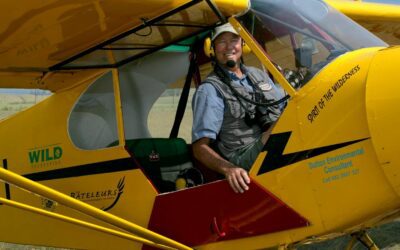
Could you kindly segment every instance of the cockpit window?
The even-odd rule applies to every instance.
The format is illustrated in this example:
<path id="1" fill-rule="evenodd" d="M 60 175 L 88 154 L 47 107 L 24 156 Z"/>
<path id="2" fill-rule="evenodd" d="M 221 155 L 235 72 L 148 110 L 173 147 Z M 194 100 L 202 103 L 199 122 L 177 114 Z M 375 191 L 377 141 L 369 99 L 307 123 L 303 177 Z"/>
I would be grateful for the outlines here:
<path id="1" fill-rule="evenodd" d="M 72 141 L 78 148 L 91 150 L 105 148 L 114 145 L 118 138 L 116 118 L 112 73 L 110 72 L 95 81 L 85 92 L 79 99 L 74 107 L 69 119 L 69 133 Z"/>
<path id="2" fill-rule="evenodd" d="M 184 78 L 187 73 L 189 66 L 189 56 L 188 52 L 170 52 L 160 51 L 125 65 L 119 69 L 119 74 L 121 94 L 122 107 L 124 123 L 125 137 L 128 140 L 143 138 L 160 137 L 167 138 L 171 130 L 179 97 L 169 94 L 175 93 L 176 88 L 181 88 L 181 86 L 171 86 L 175 83 Z"/>
<path id="3" fill-rule="evenodd" d="M 241 22 L 254 37 L 269 56 L 272 61 L 279 67 L 292 84 L 300 86 L 305 84 L 321 69 L 332 60 L 340 55 L 349 51 L 367 47 L 380 47 L 388 45 L 342 14 L 338 12 L 322 1 L 316 0 L 252 0 L 252 8 L 247 14 L 239 18 Z"/>

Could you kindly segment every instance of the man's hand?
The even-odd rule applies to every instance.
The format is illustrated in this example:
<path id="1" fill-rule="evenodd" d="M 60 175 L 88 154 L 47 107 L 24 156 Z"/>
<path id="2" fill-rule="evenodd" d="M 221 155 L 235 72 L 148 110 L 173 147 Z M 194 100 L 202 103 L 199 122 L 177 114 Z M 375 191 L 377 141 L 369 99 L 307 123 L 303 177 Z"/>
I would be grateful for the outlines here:
<path id="1" fill-rule="evenodd" d="M 229 184 L 235 193 L 242 193 L 249 189 L 250 179 L 246 170 L 243 169 L 234 165 L 223 158 L 209 146 L 210 142 L 210 138 L 202 138 L 192 144 L 193 151 L 194 157 L 198 160 L 203 164 L 211 169 L 224 175 L 227 180 L 228 180 Z"/>
<path id="2" fill-rule="evenodd" d="M 226 171 L 225 176 L 229 183 L 229 184 L 236 194 L 237 193 L 243 193 L 243 192 L 248 190 L 249 189 L 250 179 L 246 170 L 243 169 L 238 167 L 232 167 L 234 168 L 230 168 L 226 169 Z"/>

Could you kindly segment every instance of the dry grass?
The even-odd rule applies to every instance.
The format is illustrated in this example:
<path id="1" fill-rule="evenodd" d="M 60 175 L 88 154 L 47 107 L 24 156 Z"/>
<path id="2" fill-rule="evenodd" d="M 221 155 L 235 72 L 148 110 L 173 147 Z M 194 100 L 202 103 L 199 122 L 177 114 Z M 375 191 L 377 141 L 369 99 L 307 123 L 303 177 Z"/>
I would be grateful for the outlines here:
<path id="1" fill-rule="evenodd" d="M 151 135 L 154 137 L 168 138 L 174 121 L 175 114 L 175 110 L 167 110 L 163 111 L 159 110 L 153 110 L 149 115 L 148 124 Z M 191 109 L 187 109 L 183 118 L 179 131 L 178 137 L 185 139 L 186 143 L 191 143 L 191 135 L 192 121 L 193 117 Z M 162 119 L 159 118 L 162 117 Z"/>
<path id="2" fill-rule="evenodd" d="M 0 242 L 0 250 L 56 250 L 56 249 L 60 250 L 63 248 L 57 248 L 41 246 L 24 245 L 8 243 L 4 243 Z"/>
<path id="3" fill-rule="evenodd" d="M 26 94 L 16 95 L 4 94 L 0 94 L 0 120 L 25 109 L 30 107 L 36 103 L 48 97 L 47 95 L 40 95 Z"/>
<path id="4" fill-rule="evenodd" d="M 170 133 L 173 126 L 174 121 L 179 100 L 179 96 L 164 96 L 159 98 L 155 104 L 150 112 L 148 120 L 148 125 L 150 133 L 154 137 L 168 138 Z M 193 115 L 192 111 L 191 102 L 194 91 L 193 88 L 190 93 L 189 98 L 183 118 L 180 127 L 178 137 L 185 139 L 186 143 L 191 143 L 191 134 Z"/>

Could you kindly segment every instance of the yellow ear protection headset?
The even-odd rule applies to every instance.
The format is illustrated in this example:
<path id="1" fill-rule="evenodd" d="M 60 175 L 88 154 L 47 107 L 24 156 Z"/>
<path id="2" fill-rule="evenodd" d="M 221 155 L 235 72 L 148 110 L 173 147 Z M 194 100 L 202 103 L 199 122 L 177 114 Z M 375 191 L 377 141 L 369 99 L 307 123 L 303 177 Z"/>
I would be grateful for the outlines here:
<path id="1" fill-rule="evenodd" d="M 214 51 L 213 44 L 210 37 L 207 37 L 204 42 L 204 46 L 203 48 L 205 55 L 206 55 L 211 58 L 215 57 L 215 53 Z M 242 40 L 242 54 L 249 54 L 251 51 L 250 47 L 245 43 L 243 39 Z"/>
<path id="2" fill-rule="evenodd" d="M 193 187 L 204 183 L 204 179 L 202 173 L 198 169 L 191 167 L 180 171 L 178 175 L 175 183 L 176 185 L 176 190 L 180 190 L 189 187 Z"/>

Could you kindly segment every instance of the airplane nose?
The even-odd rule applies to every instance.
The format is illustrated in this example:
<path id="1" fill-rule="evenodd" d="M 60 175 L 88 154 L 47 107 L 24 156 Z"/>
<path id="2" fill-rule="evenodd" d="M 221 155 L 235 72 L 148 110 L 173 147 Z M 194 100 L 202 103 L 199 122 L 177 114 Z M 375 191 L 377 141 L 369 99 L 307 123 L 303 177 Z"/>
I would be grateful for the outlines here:
<path id="1" fill-rule="evenodd" d="M 368 126 L 369 126 L 371 137 L 378 159 L 385 174 L 398 195 L 400 195 L 400 47 L 391 47 L 378 52 L 372 62 L 370 67 L 366 84 L 366 102 Z"/>

